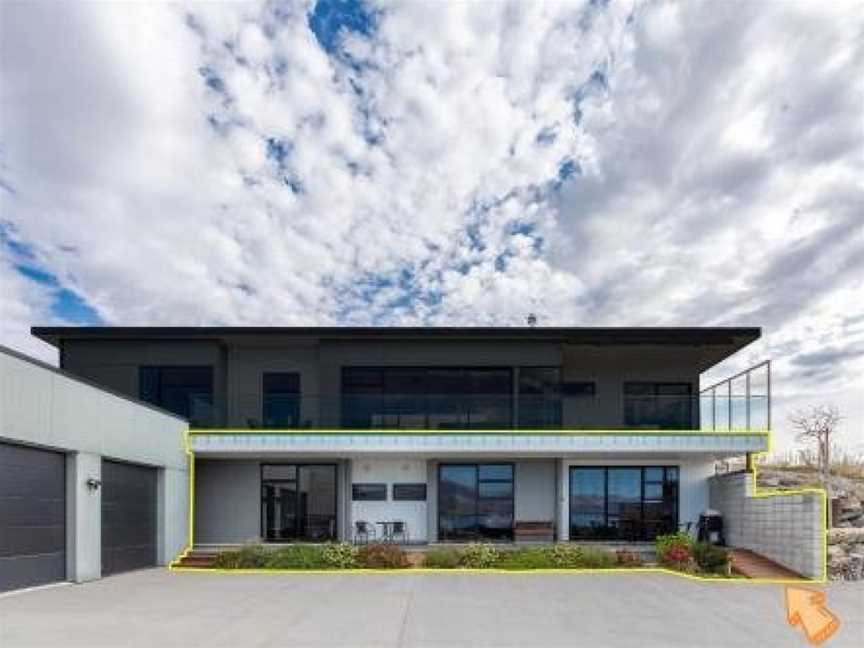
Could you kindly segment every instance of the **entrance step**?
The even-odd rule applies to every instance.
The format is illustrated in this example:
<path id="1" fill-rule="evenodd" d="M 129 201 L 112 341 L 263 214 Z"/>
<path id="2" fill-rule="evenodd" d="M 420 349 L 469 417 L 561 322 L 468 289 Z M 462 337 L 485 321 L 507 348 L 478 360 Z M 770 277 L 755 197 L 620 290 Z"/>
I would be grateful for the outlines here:
<path id="1" fill-rule="evenodd" d="M 732 559 L 733 571 L 749 578 L 762 579 L 807 580 L 799 574 L 761 555 L 746 549 L 732 549 Z"/>

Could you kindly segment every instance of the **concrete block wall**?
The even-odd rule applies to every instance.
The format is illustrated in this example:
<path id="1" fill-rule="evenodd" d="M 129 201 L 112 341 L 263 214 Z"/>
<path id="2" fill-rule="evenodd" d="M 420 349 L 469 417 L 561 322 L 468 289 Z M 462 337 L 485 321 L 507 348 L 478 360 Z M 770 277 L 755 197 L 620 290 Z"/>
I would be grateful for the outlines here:
<path id="1" fill-rule="evenodd" d="M 753 488 L 753 474 L 743 472 L 711 477 L 709 481 L 709 496 L 710 506 L 724 514 L 724 535 L 729 546 L 751 550 L 768 558 L 808 578 L 822 578 L 824 570 L 824 512 L 821 497 L 816 493 L 764 496 L 756 497 Z"/>

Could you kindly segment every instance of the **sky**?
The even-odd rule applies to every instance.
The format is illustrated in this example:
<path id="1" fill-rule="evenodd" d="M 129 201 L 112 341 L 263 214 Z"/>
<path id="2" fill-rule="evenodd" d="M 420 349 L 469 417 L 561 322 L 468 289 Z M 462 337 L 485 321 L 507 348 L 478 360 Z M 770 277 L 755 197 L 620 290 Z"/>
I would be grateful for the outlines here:
<path id="1" fill-rule="evenodd" d="M 763 339 L 707 373 L 705 384 L 771 357 L 778 450 L 792 448 L 787 413 L 813 404 L 836 403 L 844 416 L 840 440 L 847 449 L 864 450 L 864 6 L 846 2 L 413 2 L 310 0 L 300 2 L 96 3 L 0 3 L 0 343 L 55 363 L 55 350 L 28 335 L 30 325 L 523 325 L 531 312 L 542 326 L 761 326 Z"/>

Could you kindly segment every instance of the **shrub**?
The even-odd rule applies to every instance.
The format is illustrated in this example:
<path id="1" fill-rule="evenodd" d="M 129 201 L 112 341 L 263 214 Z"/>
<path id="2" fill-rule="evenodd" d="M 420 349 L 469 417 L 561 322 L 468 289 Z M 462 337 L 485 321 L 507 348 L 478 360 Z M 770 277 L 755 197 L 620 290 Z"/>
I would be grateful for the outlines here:
<path id="1" fill-rule="evenodd" d="M 581 547 L 582 555 L 580 567 L 592 569 L 602 569 L 614 567 L 617 565 L 616 555 L 610 551 L 598 548 L 590 547 Z"/>
<path id="2" fill-rule="evenodd" d="M 271 552 L 266 563 L 266 567 L 276 569 L 325 569 L 331 566 L 324 560 L 324 546 L 318 545 L 297 544 L 295 545 L 288 545 Z"/>
<path id="3" fill-rule="evenodd" d="M 512 550 L 502 551 L 495 567 L 503 569 L 547 569 L 555 567 L 550 555 L 550 551 L 544 547 L 531 547 Z"/>
<path id="4" fill-rule="evenodd" d="M 460 553 L 455 549 L 438 548 L 429 550 L 425 555 L 423 563 L 424 567 L 432 568 L 451 569 L 456 568 L 460 566 Z"/>
<path id="5" fill-rule="evenodd" d="M 245 545 L 240 550 L 224 551 L 219 553 L 216 557 L 214 564 L 215 568 L 228 569 L 249 569 L 262 568 L 266 566 L 267 558 L 267 553 L 265 549 L 259 545 Z"/>
<path id="6" fill-rule="evenodd" d="M 370 543 L 360 548 L 358 557 L 361 565 L 367 568 L 404 568 L 410 565 L 406 552 L 398 545 L 386 543 Z"/>
<path id="7" fill-rule="evenodd" d="M 693 545 L 693 539 L 686 533 L 679 532 L 677 533 L 658 536 L 655 541 L 658 559 L 660 563 L 677 569 L 685 569 L 691 564 Z"/>
<path id="8" fill-rule="evenodd" d="M 552 566 L 556 568 L 578 568 L 583 566 L 583 551 L 581 546 L 562 543 L 554 545 L 549 551 L 549 556 Z"/>
<path id="9" fill-rule="evenodd" d="M 707 573 L 723 574 L 728 573 L 730 565 L 730 556 L 728 551 L 722 548 L 707 542 L 697 542 L 693 548 L 693 557 L 700 570 Z"/>
<path id="10" fill-rule="evenodd" d="M 460 564 L 465 567 L 478 569 L 489 568 L 495 565 L 499 559 L 500 555 L 497 549 L 489 544 L 481 543 L 471 543 L 461 550 L 460 557 Z"/>
<path id="11" fill-rule="evenodd" d="M 350 569 L 358 567 L 359 552 L 358 548 L 348 543 L 332 543 L 324 546 L 322 554 L 322 559 L 327 566 L 336 569 Z"/>
<path id="12" fill-rule="evenodd" d="M 628 549 L 620 549 L 615 552 L 617 565 L 623 567 L 637 567 L 642 565 L 642 558 L 639 553 Z"/>

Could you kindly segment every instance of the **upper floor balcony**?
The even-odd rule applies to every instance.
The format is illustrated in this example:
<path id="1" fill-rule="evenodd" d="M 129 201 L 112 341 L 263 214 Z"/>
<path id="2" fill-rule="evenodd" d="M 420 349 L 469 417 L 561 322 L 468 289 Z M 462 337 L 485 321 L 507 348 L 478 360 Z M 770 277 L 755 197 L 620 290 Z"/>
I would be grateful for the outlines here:
<path id="1" fill-rule="evenodd" d="M 296 383 L 284 382 L 279 389 L 264 390 L 258 409 L 260 416 L 229 419 L 229 425 L 220 425 L 211 394 L 188 394 L 188 412 L 194 428 L 238 427 L 254 429 L 413 430 L 699 430 L 708 432 L 763 431 L 770 430 L 770 365 L 764 363 L 693 394 L 690 383 L 624 381 L 615 389 L 598 393 L 593 383 L 578 383 L 581 388 L 552 388 L 540 393 L 478 391 L 471 393 L 430 393 L 421 391 L 394 393 L 352 391 L 347 393 L 321 394 L 302 393 Z"/>

